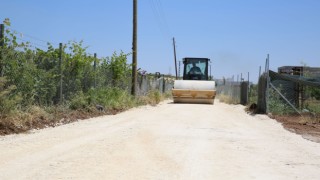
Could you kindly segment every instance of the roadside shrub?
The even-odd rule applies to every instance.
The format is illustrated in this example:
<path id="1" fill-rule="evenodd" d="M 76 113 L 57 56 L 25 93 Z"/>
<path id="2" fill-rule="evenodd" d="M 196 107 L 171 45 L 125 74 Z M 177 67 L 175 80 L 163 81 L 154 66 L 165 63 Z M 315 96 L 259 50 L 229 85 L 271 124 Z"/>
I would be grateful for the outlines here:
<path id="1" fill-rule="evenodd" d="M 154 106 L 158 104 L 159 104 L 159 102 L 163 99 L 162 95 L 159 91 L 155 90 L 150 90 L 152 91 L 149 91 L 145 100 L 147 105 L 148 104 L 149 104 Z"/>
<path id="2" fill-rule="evenodd" d="M 41 49 L 34 46 L 34 44 L 24 41 L 22 35 L 7 27 L 10 27 L 10 19 L 4 19 L 5 29 L 3 44 L 0 48 L 1 56 L 0 69 L 1 73 L 0 82 L 0 132 L 19 132 L 14 129 L 23 129 L 31 127 L 35 127 L 35 123 L 41 123 L 46 120 L 50 121 L 65 122 L 69 122 L 68 117 L 88 117 L 89 115 L 102 114 L 98 107 L 102 106 L 106 110 L 112 110 L 112 113 L 120 111 L 148 103 L 153 105 L 157 104 L 162 100 L 163 96 L 159 91 L 150 92 L 146 97 L 133 97 L 130 93 L 131 77 L 132 71 L 131 66 L 127 61 L 128 54 L 114 52 L 111 57 L 105 57 L 97 58 L 88 53 L 82 41 L 78 42 L 72 41 L 63 44 L 61 49 L 48 43 L 47 48 Z M 60 96 L 60 89 L 62 86 L 62 93 Z"/>
<path id="3" fill-rule="evenodd" d="M 84 109 L 88 107 L 89 106 L 88 99 L 82 91 L 81 91 L 77 93 L 71 98 L 71 99 L 70 103 L 69 108 L 73 110 L 82 109 Z"/>
<path id="4" fill-rule="evenodd" d="M 7 85 L 7 81 L 5 77 L 0 77 L 0 114 L 3 115 L 8 114 L 15 110 L 16 110 L 17 106 L 21 101 L 22 99 L 20 95 L 18 94 L 13 94 L 14 90 L 16 90 L 16 86 L 12 85 Z"/>
<path id="5" fill-rule="evenodd" d="M 220 102 L 223 102 L 227 104 L 238 104 L 238 100 L 235 99 L 230 96 L 222 94 L 218 94 L 217 96 L 217 100 L 218 98 Z"/>
<path id="6" fill-rule="evenodd" d="M 109 88 L 91 89 L 88 94 L 88 103 L 93 105 L 97 105 L 98 104 L 103 106 L 107 109 L 127 109 L 135 106 L 137 103 L 136 99 L 126 90 L 120 89 L 122 88 L 112 87 L 114 88 Z"/>

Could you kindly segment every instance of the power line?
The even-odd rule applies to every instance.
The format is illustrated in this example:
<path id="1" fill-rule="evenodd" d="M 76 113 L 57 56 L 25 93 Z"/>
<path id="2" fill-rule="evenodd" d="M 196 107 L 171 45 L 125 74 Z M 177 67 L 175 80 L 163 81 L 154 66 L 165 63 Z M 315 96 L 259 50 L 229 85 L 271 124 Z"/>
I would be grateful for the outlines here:
<path id="1" fill-rule="evenodd" d="M 162 5 L 161 0 L 155 0 L 158 2 L 158 6 L 160 10 L 160 14 L 163 18 L 164 22 L 165 25 L 169 35 L 171 35 L 170 27 L 168 25 L 166 16 Z"/>
<path id="2" fill-rule="evenodd" d="M 157 24 L 159 29 L 163 36 L 165 36 L 164 29 L 163 31 L 162 24 L 160 18 L 160 17 L 157 11 L 154 3 L 153 0 L 149 0 L 151 7 L 152 10 L 156 21 L 156 25 Z"/>
<path id="3" fill-rule="evenodd" d="M 170 32 L 169 27 L 166 20 L 162 6 L 160 1 L 149 0 L 155 19 L 160 30 L 164 37 L 170 38 Z"/>

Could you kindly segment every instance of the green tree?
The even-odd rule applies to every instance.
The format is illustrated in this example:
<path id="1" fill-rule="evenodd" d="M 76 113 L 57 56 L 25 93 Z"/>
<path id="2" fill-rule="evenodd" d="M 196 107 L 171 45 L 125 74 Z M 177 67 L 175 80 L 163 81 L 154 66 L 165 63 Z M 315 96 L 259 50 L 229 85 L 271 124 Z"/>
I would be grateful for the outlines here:
<path id="1" fill-rule="evenodd" d="M 121 51 L 119 55 L 115 52 L 113 54 L 109 62 L 110 69 L 112 73 L 112 85 L 115 87 L 123 87 L 127 88 L 128 86 L 129 81 L 128 80 L 130 76 L 131 70 L 131 65 L 128 65 L 127 62 L 127 58 L 128 54 L 125 54 Z"/>

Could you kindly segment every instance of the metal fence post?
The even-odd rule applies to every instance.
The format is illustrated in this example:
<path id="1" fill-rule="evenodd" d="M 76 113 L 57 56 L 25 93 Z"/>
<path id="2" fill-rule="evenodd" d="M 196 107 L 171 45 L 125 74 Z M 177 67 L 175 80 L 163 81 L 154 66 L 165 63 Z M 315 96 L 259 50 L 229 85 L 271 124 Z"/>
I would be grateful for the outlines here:
<path id="1" fill-rule="evenodd" d="M 269 70 L 269 54 L 267 54 L 266 65 L 266 70 L 267 78 L 266 76 L 267 80 L 266 78 L 267 83 L 266 88 L 266 101 L 265 99 L 266 103 L 266 112 L 267 114 L 269 109 L 268 109 L 269 93 L 269 85 L 270 81 Z"/>
<path id="2" fill-rule="evenodd" d="M 260 78 L 261 74 L 261 66 L 259 66 L 259 75 L 258 80 Z"/>

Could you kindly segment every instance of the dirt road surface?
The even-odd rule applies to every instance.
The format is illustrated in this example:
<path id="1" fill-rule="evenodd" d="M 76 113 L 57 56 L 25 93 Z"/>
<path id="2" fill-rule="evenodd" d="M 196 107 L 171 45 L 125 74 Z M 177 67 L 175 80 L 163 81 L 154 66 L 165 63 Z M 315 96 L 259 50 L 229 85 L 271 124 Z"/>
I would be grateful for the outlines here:
<path id="1" fill-rule="evenodd" d="M 245 113 L 241 105 L 227 105 L 216 101 L 214 105 L 184 104 L 172 104 L 168 100 L 155 107 L 145 106 L 112 116 L 106 116 L 77 122 L 57 127 L 34 131 L 28 134 L 13 135 L 0 137 L 0 179 L 154 179 L 269 179 L 320 179 L 320 144 L 304 139 L 300 136 L 286 130 L 277 122 L 263 115 L 252 116 Z"/>

